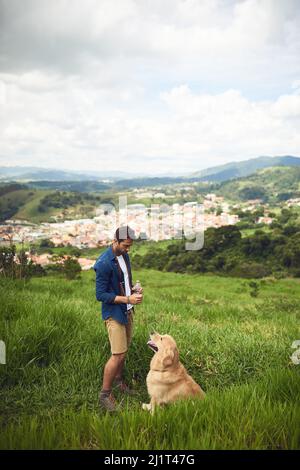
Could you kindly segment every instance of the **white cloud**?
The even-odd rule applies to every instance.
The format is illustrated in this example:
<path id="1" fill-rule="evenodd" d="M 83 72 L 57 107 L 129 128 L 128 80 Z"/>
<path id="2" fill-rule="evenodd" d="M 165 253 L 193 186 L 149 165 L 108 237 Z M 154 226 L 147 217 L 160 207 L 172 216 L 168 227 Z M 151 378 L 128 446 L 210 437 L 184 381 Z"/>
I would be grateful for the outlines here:
<path id="1" fill-rule="evenodd" d="M 155 170 L 168 171 L 172 166 L 181 171 L 209 166 L 227 159 L 243 159 L 262 154 L 299 153 L 300 96 L 293 93 L 281 96 L 275 101 L 250 101 L 238 91 L 231 89 L 219 94 L 194 94 L 186 84 L 162 93 L 157 106 L 162 109 L 158 115 L 150 109 L 145 113 L 118 106 L 118 100 L 113 107 L 109 91 L 100 98 L 97 89 L 86 90 L 81 80 L 68 79 L 59 91 L 38 93 L 24 89 L 22 78 L 19 84 L 11 83 L 7 85 L 7 95 L 11 98 L 6 104 L 5 120 L 1 122 L 2 155 L 19 163 L 26 163 L 29 148 L 31 152 L 31 163 L 38 164 L 41 158 L 52 167 L 55 159 L 61 160 L 65 167 L 74 168 L 74 161 L 80 169 L 110 169 L 118 167 L 124 171 L 134 164 L 134 171 Z"/>
<path id="2" fill-rule="evenodd" d="M 295 0 L 154 0 L 52 0 L 9 0 L 0 0 L 0 113 L 1 163 L 53 166 L 57 164 L 68 168 L 126 169 L 131 166 L 138 171 L 163 171 L 197 169 L 224 162 L 265 154 L 300 154 L 299 130 L 300 22 L 299 2 Z"/>

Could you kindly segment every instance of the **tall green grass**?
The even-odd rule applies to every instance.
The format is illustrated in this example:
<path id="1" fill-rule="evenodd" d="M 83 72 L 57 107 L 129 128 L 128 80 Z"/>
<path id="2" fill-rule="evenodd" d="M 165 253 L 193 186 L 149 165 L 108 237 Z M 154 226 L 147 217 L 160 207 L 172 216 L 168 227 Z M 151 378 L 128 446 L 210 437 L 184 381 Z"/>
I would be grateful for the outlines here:
<path id="1" fill-rule="evenodd" d="M 83 273 L 81 280 L 67 281 L 58 277 L 36 278 L 27 283 L 1 280 L 0 339 L 5 341 L 7 348 L 7 365 L 0 365 L 0 448 L 37 449 L 69 448 L 132 449 L 280 449 L 299 448 L 300 396 L 300 367 L 290 361 L 292 341 L 300 339 L 299 322 L 300 282 L 295 279 L 276 280 L 270 279 L 261 283 L 258 297 L 251 298 L 248 281 L 214 276 L 196 276 L 150 271 L 134 272 L 144 286 L 144 303 L 136 308 L 134 339 L 127 358 L 126 379 L 136 390 L 136 395 L 127 399 L 117 395 L 123 410 L 114 417 L 98 409 L 98 395 L 101 384 L 103 367 L 110 354 L 106 331 L 101 320 L 100 305 L 95 299 L 94 272 Z M 208 394 L 203 402 L 180 402 L 159 410 L 153 417 L 141 410 L 141 403 L 148 400 L 145 380 L 152 354 L 145 344 L 152 329 L 173 335 L 179 347 L 181 360 L 191 374 Z"/>

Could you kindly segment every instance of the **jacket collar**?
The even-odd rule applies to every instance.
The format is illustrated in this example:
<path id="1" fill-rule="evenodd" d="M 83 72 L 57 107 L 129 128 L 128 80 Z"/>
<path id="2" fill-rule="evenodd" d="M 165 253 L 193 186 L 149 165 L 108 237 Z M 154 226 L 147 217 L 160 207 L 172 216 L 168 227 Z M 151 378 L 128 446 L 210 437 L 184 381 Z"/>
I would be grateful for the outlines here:
<path id="1" fill-rule="evenodd" d="M 110 260 L 114 260 L 116 256 L 113 251 L 112 248 L 112 247 L 111 245 L 108 249 L 108 255 Z"/>

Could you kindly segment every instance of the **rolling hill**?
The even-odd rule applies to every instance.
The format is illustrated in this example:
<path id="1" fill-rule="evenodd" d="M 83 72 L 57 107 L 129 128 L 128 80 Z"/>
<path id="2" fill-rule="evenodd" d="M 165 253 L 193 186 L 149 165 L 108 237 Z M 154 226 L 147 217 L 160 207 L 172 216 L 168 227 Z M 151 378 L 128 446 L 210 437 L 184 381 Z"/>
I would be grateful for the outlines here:
<path id="1" fill-rule="evenodd" d="M 252 199 L 262 199 L 264 202 L 277 203 L 291 198 L 300 197 L 300 166 L 296 167 L 274 166 L 276 167 L 265 168 L 260 170 L 249 176 L 227 181 L 221 183 L 219 188 L 216 192 L 229 200 L 236 201 L 244 201 Z"/>
<path id="2" fill-rule="evenodd" d="M 4 184 L 0 185 L 0 224 L 9 219 L 27 220 L 34 223 L 49 222 L 53 222 L 55 217 L 65 218 L 92 217 L 95 215 L 95 209 L 102 203 L 116 203 L 116 195 L 111 193 L 106 193 L 102 192 L 101 194 L 75 191 L 62 191 L 47 189 L 38 189 L 14 183 L 12 184 Z"/>
<path id="3" fill-rule="evenodd" d="M 5 193 L 3 187 L 0 188 L 0 223 L 2 223 L 6 220 L 11 218 L 25 220 L 33 222 L 43 222 L 49 220 L 50 215 L 57 213 L 58 209 L 47 212 L 47 214 L 39 213 L 38 208 L 42 199 L 51 193 L 51 191 L 36 190 L 24 187 L 20 185 L 16 188 L 13 187 L 19 185 L 8 185 Z M 12 191 L 10 186 L 13 186 Z"/>
<path id="4" fill-rule="evenodd" d="M 147 176 L 144 174 L 129 173 L 121 171 L 107 171 L 101 170 L 91 171 L 67 170 L 48 168 L 35 167 L 9 166 L 2 166 L 0 169 L 0 181 L 20 181 L 24 182 L 33 181 L 43 181 L 60 182 L 64 181 L 79 182 L 83 180 L 90 181 L 101 181 L 104 179 L 108 179 L 111 181 L 122 179 L 142 177 Z"/>

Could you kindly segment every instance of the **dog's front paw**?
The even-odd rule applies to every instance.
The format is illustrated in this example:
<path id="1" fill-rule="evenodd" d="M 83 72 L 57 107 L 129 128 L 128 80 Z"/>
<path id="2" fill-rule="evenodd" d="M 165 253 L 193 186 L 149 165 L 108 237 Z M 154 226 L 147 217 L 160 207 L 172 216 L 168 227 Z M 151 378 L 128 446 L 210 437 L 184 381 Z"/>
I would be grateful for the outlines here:
<path id="1" fill-rule="evenodd" d="M 146 411 L 151 411 L 151 404 L 149 404 L 143 403 L 142 405 L 142 409 Z"/>

